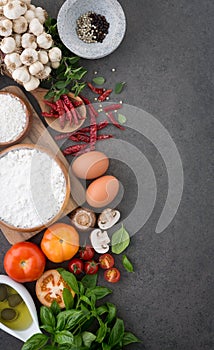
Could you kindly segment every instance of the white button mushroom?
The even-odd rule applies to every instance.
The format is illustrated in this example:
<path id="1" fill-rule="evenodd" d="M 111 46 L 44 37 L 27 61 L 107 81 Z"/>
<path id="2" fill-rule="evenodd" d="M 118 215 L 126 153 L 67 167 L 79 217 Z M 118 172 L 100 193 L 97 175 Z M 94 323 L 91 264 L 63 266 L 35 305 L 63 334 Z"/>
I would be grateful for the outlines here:
<path id="1" fill-rule="evenodd" d="M 98 220 L 98 225 L 100 229 L 105 230 L 110 228 L 116 224 L 119 221 L 120 217 L 120 212 L 117 210 L 112 209 L 108 208 L 107 208 L 99 215 Z"/>
<path id="2" fill-rule="evenodd" d="M 103 254 L 107 252 L 108 252 L 109 248 L 110 239 L 106 231 L 101 231 L 100 229 L 96 229 L 91 232 L 90 237 L 91 243 L 94 249 L 97 253 Z"/>

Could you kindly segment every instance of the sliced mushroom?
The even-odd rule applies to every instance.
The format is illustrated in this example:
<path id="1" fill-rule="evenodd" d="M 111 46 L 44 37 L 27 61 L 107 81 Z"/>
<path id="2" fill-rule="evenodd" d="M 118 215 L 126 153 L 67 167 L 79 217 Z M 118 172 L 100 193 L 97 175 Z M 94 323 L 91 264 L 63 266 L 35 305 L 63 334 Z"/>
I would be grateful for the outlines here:
<path id="1" fill-rule="evenodd" d="M 108 208 L 107 208 L 99 215 L 98 220 L 98 224 L 99 228 L 105 230 L 110 228 L 116 224 L 119 221 L 120 217 L 120 212 L 117 210 L 112 209 Z"/>
<path id="2" fill-rule="evenodd" d="M 103 254 L 107 252 L 108 252 L 109 248 L 110 239 L 106 231 L 101 231 L 100 229 L 96 229 L 91 232 L 90 237 L 91 243 L 94 249 L 97 253 Z"/>
<path id="3" fill-rule="evenodd" d="M 70 218 L 72 222 L 76 228 L 82 231 L 86 231 L 91 228 L 94 228 L 96 221 L 96 217 L 95 213 L 91 210 L 86 208 L 82 208 L 80 207 L 75 210 L 70 214 Z"/>

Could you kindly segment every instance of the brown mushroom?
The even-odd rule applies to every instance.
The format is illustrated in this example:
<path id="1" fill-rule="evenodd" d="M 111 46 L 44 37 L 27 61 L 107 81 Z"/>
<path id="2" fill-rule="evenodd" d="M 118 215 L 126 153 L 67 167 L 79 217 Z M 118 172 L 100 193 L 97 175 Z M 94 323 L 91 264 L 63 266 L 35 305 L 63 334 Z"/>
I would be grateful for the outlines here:
<path id="1" fill-rule="evenodd" d="M 87 208 L 84 208 L 80 207 L 72 211 L 72 212 L 69 216 L 73 224 L 77 229 L 82 231 L 86 231 L 91 228 L 95 228 L 94 227 L 96 223 L 96 217 L 95 213 L 91 210 Z"/>

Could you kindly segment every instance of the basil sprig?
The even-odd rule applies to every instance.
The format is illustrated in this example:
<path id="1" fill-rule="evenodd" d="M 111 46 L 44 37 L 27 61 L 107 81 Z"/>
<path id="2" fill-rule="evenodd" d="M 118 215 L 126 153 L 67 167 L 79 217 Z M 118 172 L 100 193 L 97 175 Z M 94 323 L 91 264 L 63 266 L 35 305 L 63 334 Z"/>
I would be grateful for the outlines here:
<path id="1" fill-rule="evenodd" d="M 21 350 L 78 350 L 120 350 L 130 343 L 141 342 L 134 334 L 125 331 L 124 321 L 117 317 L 117 313 L 116 306 L 110 302 L 100 303 L 100 300 L 112 292 L 109 288 L 98 286 L 96 285 L 97 279 L 97 275 L 87 275 L 79 282 L 72 273 L 59 268 L 59 272 L 67 283 L 76 293 L 75 298 L 73 298 L 69 290 L 64 288 L 63 297 L 67 309 L 61 310 L 55 300 L 50 307 L 41 306 L 40 311 L 40 319 L 42 324 L 40 328 L 46 331 L 47 335 L 43 334 L 36 334 L 29 338 L 23 346 Z M 96 304 L 99 299 L 99 305 Z"/>

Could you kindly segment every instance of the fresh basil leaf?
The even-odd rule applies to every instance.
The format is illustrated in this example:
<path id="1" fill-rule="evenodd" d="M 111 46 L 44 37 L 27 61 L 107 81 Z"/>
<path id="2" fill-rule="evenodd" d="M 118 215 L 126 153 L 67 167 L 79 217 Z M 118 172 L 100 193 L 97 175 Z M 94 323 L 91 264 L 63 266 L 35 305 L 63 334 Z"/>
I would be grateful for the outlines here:
<path id="1" fill-rule="evenodd" d="M 95 287 L 97 283 L 97 279 L 98 275 L 96 274 L 92 275 L 85 275 L 82 279 L 81 281 L 84 287 L 87 288 L 93 288 Z"/>
<path id="2" fill-rule="evenodd" d="M 112 349 L 111 346 L 105 343 L 102 343 L 102 350 L 111 350 Z"/>
<path id="3" fill-rule="evenodd" d="M 67 58 L 70 63 L 70 64 L 74 64 L 78 62 L 80 58 L 77 56 L 72 56 L 74 57 L 69 57 Z"/>
<path id="4" fill-rule="evenodd" d="M 103 85 L 105 81 L 105 78 L 101 76 L 93 78 L 93 82 L 97 85 Z"/>
<path id="5" fill-rule="evenodd" d="M 135 336 L 135 335 L 130 332 L 125 332 L 123 337 L 122 344 L 123 342 L 123 346 L 125 346 L 132 343 L 141 342 L 141 340 Z"/>
<path id="6" fill-rule="evenodd" d="M 56 81 L 55 87 L 58 89 L 62 89 L 66 87 L 67 86 L 67 82 L 65 81 L 58 81 L 57 83 Z"/>
<path id="7" fill-rule="evenodd" d="M 123 89 L 125 84 L 127 83 L 124 82 L 118 82 L 115 86 L 115 94 L 120 94 L 121 93 Z"/>
<path id="8" fill-rule="evenodd" d="M 102 342 L 104 339 L 106 335 L 107 331 L 107 324 L 106 324 L 100 320 L 99 321 L 100 326 L 97 332 L 96 338 L 96 342 L 101 343 L 102 343 Z"/>
<path id="9" fill-rule="evenodd" d="M 55 346 L 51 345 L 46 345 L 41 349 L 44 350 L 57 350 L 58 348 L 59 347 L 56 348 Z"/>
<path id="10" fill-rule="evenodd" d="M 74 340 L 73 345 L 75 345 L 77 347 L 81 347 L 82 343 L 82 337 L 79 333 L 79 335 L 74 336 Z"/>
<path id="11" fill-rule="evenodd" d="M 122 224 L 122 227 L 117 231 L 113 233 L 112 238 L 111 245 L 112 243 L 112 252 L 116 254 L 120 254 L 121 253 L 129 246 L 130 242 L 130 238 L 129 234 L 126 230 Z"/>
<path id="12" fill-rule="evenodd" d="M 53 91 L 49 91 L 45 94 L 44 99 L 50 100 L 48 99 L 51 99 L 53 96 L 54 98 L 55 92 Z"/>
<path id="13" fill-rule="evenodd" d="M 54 340 L 59 344 L 63 344 L 61 345 L 68 344 L 72 344 L 74 339 L 73 334 L 70 334 L 72 333 L 66 330 L 64 330 L 60 332 L 56 332 L 55 335 Z"/>
<path id="14" fill-rule="evenodd" d="M 70 291 L 66 288 L 64 288 L 63 291 L 63 300 L 65 304 L 66 310 L 68 310 L 72 309 L 74 304 L 74 300 L 73 296 Z"/>
<path id="15" fill-rule="evenodd" d="M 116 317 L 117 310 L 115 305 L 109 302 L 107 302 L 106 305 L 108 309 L 108 315 L 106 321 L 107 323 L 111 323 Z"/>
<path id="16" fill-rule="evenodd" d="M 123 115 L 119 113 L 118 114 L 118 121 L 121 125 L 126 123 L 126 117 Z"/>
<path id="17" fill-rule="evenodd" d="M 55 299 L 52 303 L 50 308 L 53 314 L 56 316 L 60 313 L 58 312 L 61 312 L 61 308 L 60 308 L 58 303 L 57 303 Z"/>
<path id="18" fill-rule="evenodd" d="M 40 311 L 40 318 L 43 325 L 46 325 L 52 327 L 54 329 L 56 321 L 54 316 L 50 308 L 49 308 L 45 306 L 41 306 Z"/>
<path id="19" fill-rule="evenodd" d="M 54 334 L 55 333 L 55 329 L 52 327 L 47 325 L 43 325 L 41 326 L 40 327 L 40 328 L 45 330 L 47 332 L 51 334 Z"/>
<path id="20" fill-rule="evenodd" d="M 87 296 L 83 295 L 80 297 L 80 300 L 84 302 L 90 306 L 91 306 L 91 302 L 89 298 Z"/>
<path id="21" fill-rule="evenodd" d="M 61 275 L 65 282 L 72 288 L 75 293 L 79 294 L 78 282 L 77 281 L 76 277 L 71 273 L 70 272 L 63 269 L 64 270 L 58 270 L 58 271 Z"/>
<path id="22" fill-rule="evenodd" d="M 27 340 L 23 346 L 22 346 L 21 350 L 39 350 L 43 348 L 47 343 L 49 338 L 46 335 L 42 334 L 38 333 L 40 334 L 35 334 Z"/>
<path id="23" fill-rule="evenodd" d="M 70 330 L 84 317 L 89 313 L 84 311 L 78 310 L 76 310 L 72 309 L 74 310 L 70 310 L 62 311 L 57 317 L 57 324 L 56 329 L 60 331 L 61 330 L 65 329 L 66 330 Z"/>
<path id="24" fill-rule="evenodd" d="M 80 295 L 84 295 L 85 291 L 85 289 L 82 283 L 83 282 L 78 281 L 79 293 Z"/>
<path id="25" fill-rule="evenodd" d="M 112 293 L 112 290 L 108 288 L 104 287 L 97 286 L 97 287 L 90 289 L 90 295 L 95 295 L 97 300 L 99 300 Z"/>
<path id="26" fill-rule="evenodd" d="M 103 315 L 103 314 L 108 312 L 108 309 L 106 305 L 102 305 L 96 308 L 96 312 L 99 316 Z"/>
<path id="27" fill-rule="evenodd" d="M 122 319 L 117 318 L 115 323 L 110 333 L 108 344 L 112 346 L 112 347 L 119 343 L 123 338 L 124 334 L 124 323 Z"/>
<path id="28" fill-rule="evenodd" d="M 83 344 L 89 348 L 91 347 L 92 342 L 96 339 L 96 335 L 93 334 L 93 333 L 85 331 L 85 332 L 82 333 L 82 336 Z"/>
<path id="29" fill-rule="evenodd" d="M 134 272 L 134 270 L 133 266 L 131 262 L 126 255 L 123 255 L 122 260 L 123 265 L 128 272 Z"/>

